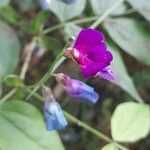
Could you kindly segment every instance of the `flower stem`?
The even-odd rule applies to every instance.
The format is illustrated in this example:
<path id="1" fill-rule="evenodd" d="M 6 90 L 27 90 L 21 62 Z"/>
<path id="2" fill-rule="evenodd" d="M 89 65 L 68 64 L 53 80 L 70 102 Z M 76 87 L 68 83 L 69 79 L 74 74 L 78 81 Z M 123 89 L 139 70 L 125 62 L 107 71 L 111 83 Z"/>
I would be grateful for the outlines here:
<path id="1" fill-rule="evenodd" d="M 46 29 L 43 31 L 43 34 L 47 34 L 58 29 L 63 28 L 66 24 L 75 23 L 73 24 L 78 24 L 90 22 L 94 21 L 100 17 L 98 16 L 92 16 L 92 17 L 80 19 L 72 21 L 64 22 L 66 23 L 61 23 Z"/>
<path id="2" fill-rule="evenodd" d="M 31 93 L 27 96 L 26 100 L 27 100 L 38 90 L 40 86 L 46 82 L 52 74 L 57 68 L 64 60 L 63 54 L 66 47 L 66 45 L 62 50 L 61 52 L 60 50 L 60 52 L 57 56 L 53 63 L 50 67 L 48 71 L 43 77 L 35 86 Z"/>
<path id="3" fill-rule="evenodd" d="M 67 112 L 66 111 L 62 111 L 64 112 L 64 114 L 69 121 L 83 128 L 94 135 L 95 135 L 100 138 L 109 143 L 114 143 L 119 149 L 124 150 L 129 150 L 129 149 L 118 143 L 117 143 L 114 141 L 109 137 L 97 130 L 83 122 L 73 116 Z M 40 95 L 36 93 L 33 93 L 33 96 L 37 98 L 39 100 L 43 102 L 44 102 L 44 98 Z M 27 88 L 28 87 L 23 86 L 22 88 L 26 90 L 27 93 L 31 93 L 33 91 Z"/>
<path id="4" fill-rule="evenodd" d="M 98 20 L 93 23 L 90 27 L 91 28 L 95 29 L 102 21 L 110 15 L 111 12 L 112 14 L 112 11 L 118 7 L 123 1 L 126 1 L 124 0 L 117 0 L 116 3 L 115 2 L 109 10 L 108 8 L 108 12 L 107 10 L 101 17 L 100 16 Z"/>
<path id="5" fill-rule="evenodd" d="M 21 70 L 20 76 L 23 80 L 24 79 L 29 65 L 31 59 L 32 53 L 36 45 L 36 39 L 38 38 L 34 37 L 30 43 L 25 47 L 25 51 L 26 55 L 24 63 Z"/>
<path id="6" fill-rule="evenodd" d="M 71 122 L 85 129 L 91 133 L 95 135 L 100 138 L 109 143 L 113 143 L 119 148 L 122 150 L 129 150 L 127 148 L 118 143 L 117 143 L 114 141 L 109 137 L 97 130 L 83 122 L 73 116 L 67 112 L 65 111 L 63 111 L 67 119 Z"/>
<path id="7" fill-rule="evenodd" d="M 15 88 L 13 89 L 3 97 L 0 101 L 0 107 L 2 104 L 3 103 L 7 100 L 13 95 L 14 95 L 17 90 L 17 88 Z"/>

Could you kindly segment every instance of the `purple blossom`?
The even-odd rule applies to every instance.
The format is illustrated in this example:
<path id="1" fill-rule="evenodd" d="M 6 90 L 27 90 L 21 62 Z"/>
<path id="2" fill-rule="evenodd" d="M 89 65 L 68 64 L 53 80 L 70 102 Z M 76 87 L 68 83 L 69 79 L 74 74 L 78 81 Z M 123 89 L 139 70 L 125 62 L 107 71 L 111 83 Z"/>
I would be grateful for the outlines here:
<path id="1" fill-rule="evenodd" d="M 68 76 L 62 73 L 58 73 L 60 74 L 56 74 L 56 78 L 57 80 L 63 87 L 66 91 L 69 96 L 85 100 L 91 103 L 96 103 L 99 97 L 98 93 L 95 92 L 93 88 L 82 82 L 78 80 L 72 79 Z"/>
<path id="2" fill-rule="evenodd" d="M 113 57 L 110 51 L 108 51 L 103 33 L 100 32 L 89 28 L 90 29 L 85 29 L 81 30 L 72 48 L 68 48 L 66 51 L 66 54 L 71 56 L 79 65 L 81 69 L 83 76 L 86 77 L 97 76 L 97 75 L 105 79 L 109 80 L 113 79 L 113 75 L 112 70 L 110 75 L 110 70 L 106 69 L 109 65 L 110 67 L 110 62 L 112 61 Z M 109 77 L 107 76 L 111 76 L 112 77 Z M 106 74 L 107 77 L 106 77 L 105 77 Z"/>

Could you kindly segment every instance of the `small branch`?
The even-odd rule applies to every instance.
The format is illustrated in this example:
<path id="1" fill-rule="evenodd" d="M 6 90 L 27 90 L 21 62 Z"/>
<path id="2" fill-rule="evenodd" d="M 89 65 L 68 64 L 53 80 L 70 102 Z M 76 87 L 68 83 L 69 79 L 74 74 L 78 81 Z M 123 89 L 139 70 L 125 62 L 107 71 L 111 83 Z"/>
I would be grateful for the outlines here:
<path id="1" fill-rule="evenodd" d="M 27 69 L 29 65 L 32 54 L 33 49 L 35 48 L 36 42 L 36 38 L 32 38 L 34 39 L 30 42 L 32 43 L 30 43 L 25 47 L 25 51 L 27 51 L 24 63 L 20 74 L 20 76 L 23 80 L 25 77 L 25 75 L 27 71 Z M 0 105 L 2 105 L 3 102 L 7 101 L 10 97 L 14 95 L 18 88 L 17 87 L 13 89 L 4 96 L 0 101 Z"/>
<path id="2" fill-rule="evenodd" d="M 67 24 L 73 23 L 74 24 L 78 24 L 90 22 L 94 21 L 100 17 L 98 16 L 93 16 L 88 18 L 78 19 L 73 21 L 69 21 L 64 23 L 61 23 L 46 29 L 43 31 L 43 34 L 47 34 L 58 29 L 62 28 Z"/>
<path id="3" fill-rule="evenodd" d="M 115 1 L 117 2 L 113 4 L 115 5 L 111 5 L 113 6 L 109 9 L 107 9 L 109 10 L 105 12 L 98 20 L 93 23 L 90 27 L 91 28 L 95 29 L 103 20 L 104 22 L 104 18 L 105 19 L 111 14 L 109 13 L 113 13 L 111 12 L 115 10 L 113 9 L 116 9 L 121 3 L 125 1 L 126 0 L 117 0 L 119 1 Z"/>
<path id="4" fill-rule="evenodd" d="M 0 107 L 2 104 L 3 103 L 7 100 L 13 95 L 14 95 L 17 90 L 17 88 L 15 88 L 13 89 L 3 97 L 0 101 Z"/>
<path id="5" fill-rule="evenodd" d="M 24 79 L 29 65 L 31 59 L 32 53 L 32 52 L 34 49 L 36 45 L 36 38 L 33 38 L 31 42 L 31 43 L 28 44 L 25 48 L 25 50 L 26 54 L 24 55 L 26 55 L 24 63 L 21 71 L 20 76 L 23 80 Z"/>
<path id="6" fill-rule="evenodd" d="M 66 49 L 66 45 L 60 52 L 57 56 L 53 63 L 50 67 L 48 71 L 43 77 L 36 85 L 32 91 L 27 97 L 25 100 L 28 100 L 40 87 L 40 86 L 46 82 L 52 74 L 57 68 L 64 60 L 63 54 L 65 49 Z"/>

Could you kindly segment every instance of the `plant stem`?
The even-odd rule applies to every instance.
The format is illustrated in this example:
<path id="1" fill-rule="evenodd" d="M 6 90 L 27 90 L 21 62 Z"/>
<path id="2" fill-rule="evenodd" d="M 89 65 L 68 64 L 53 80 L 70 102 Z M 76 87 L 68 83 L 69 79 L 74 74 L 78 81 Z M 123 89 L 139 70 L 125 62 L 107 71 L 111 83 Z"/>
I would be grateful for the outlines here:
<path id="1" fill-rule="evenodd" d="M 65 111 L 63 111 L 67 119 L 71 122 L 85 129 L 91 133 L 95 135 L 100 138 L 109 143 L 113 143 L 119 148 L 122 150 L 129 150 L 127 148 L 118 143 L 117 143 L 114 141 L 109 137 L 97 130 L 83 122 L 73 116 L 67 112 Z"/>
<path id="2" fill-rule="evenodd" d="M 2 103 L 9 99 L 17 90 L 17 88 L 15 88 L 13 89 L 3 97 L 0 101 L 0 105 L 2 105 Z"/>
<path id="3" fill-rule="evenodd" d="M 58 29 L 63 28 L 66 24 L 75 23 L 73 24 L 78 24 L 90 22 L 94 21 L 98 18 L 100 17 L 98 16 L 92 16 L 92 17 L 80 19 L 76 20 L 63 23 L 61 23 L 52 27 L 48 28 L 43 31 L 43 34 L 47 34 Z"/>
<path id="4" fill-rule="evenodd" d="M 48 71 L 38 83 L 37 85 L 36 83 L 36 85 L 30 94 L 27 96 L 26 100 L 27 100 L 38 90 L 40 86 L 46 82 L 52 74 L 63 61 L 64 59 L 64 57 L 62 57 L 65 49 L 67 47 L 65 46 L 62 50 L 61 52 L 60 50 L 60 52 L 57 56 L 53 63 L 50 67 Z"/>
<path id="5" fill-rule="evenodd" d="M 27 69 L 29 65 L 32 54 L 32 52 L 36 44 L 36 37 L 34 37 L 31 42 L 31 43 L 28 44 L 25 48 L 25 50 L 28 52 L 26 54 L 24 63 L 21 70 L 20 77 L 24 80 L 27 70 Z M 14 95 L 18 88 L 17 87 L 13 89 L 4 96 L 0 101 L 0 105 L 3 105 L 1 104 L 10 98 L 10 97 Z"/>
<path id="6" fill-rule="evenodd" d="M 25 48 L 26 55 L 24 63 L 21 71 L 20 76 L 23 80 L 24 79 L 29 65 L 31 58 L 33 49 L 35 48 L 36 44 L 36 37 L 32 39 L 32 40 Z"/>
<path id="7" fill-rule="evenodd" d="M 101 17 L 100 16 L 98 20 L 93 23 L 90 27 L 91 28 L 95 29 L 103 20 L 109 16 L 111 12 L 121 4 L 124 0 L 117 0 L 119 1 L 115 1 L 117 2 L 113 4 L 115 5 L 111 5 L 113 6 L 109 9 L 108 8 L 108 12 L 107 10 Z"/>
<path id="8" fill-rule="evenodd" d="M 83 128 L 88 131 L 94 135 L 95 135 L 100 138 L 109 143 L 113 143 L 119 148 L 122 150 L 129 150 L 129 149 L 118 143 L 117 143 L 114 141 L 109 137 L 97 130 L 83 122 L 73 116 L 67 112 L 66 111 L 62 111 L 64 112 L 64 114 L 69 121 Z M 39 100 L 43 102 L 44 102 L 44 98 L 40 95 L 36 93 L 33 93 L 33 96 L 37 98 Z M 23 87 L 26 91 L 26 92 L 30 93 L 33 91 L 27 88 L 28 87 L 23 86 Z"/>

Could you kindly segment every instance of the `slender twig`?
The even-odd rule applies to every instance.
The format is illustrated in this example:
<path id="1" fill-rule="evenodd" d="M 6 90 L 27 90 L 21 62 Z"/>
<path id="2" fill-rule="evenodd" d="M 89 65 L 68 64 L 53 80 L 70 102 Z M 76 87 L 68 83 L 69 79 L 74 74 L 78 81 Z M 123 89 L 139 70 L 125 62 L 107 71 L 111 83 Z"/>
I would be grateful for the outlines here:
<path id="1" fill-rule="evenodd" d="M 43 31 L 43 34 L 47 34 L 58 29 L 62 28 L 68 24 L 74 23 L 72 24 L 78 24 L 90 22 L 94 21 L 98 18 L 100 17 L 98 16 L 92 16 L 92 17 L 80 19 L 72 21 L 64 22 L 66 23 L 61 23 L 46 29 Z"/>
<path id="2" fill-rule="evenodd" d="M 112 12 L 113 11 L 123 2 L 126 0 L 119 0 L 115 2 L 110 8 L 109 10 L 108 8 L 108 12 L 107 10 L 103 15 L 99 17 L 99 19 L 94 22 L 90 27 L 91 28 L 95 29 L 103 20 L 104 22 L 104 19 L 108 17 Z"/>
<path id="3" fill-rule="evenodd" d="M 36 38 L 33 38 L 33 39 L 30 44 L 28 44 L 25 48 L 25 50 L 28 52 L 26 54 L 24 63 L 21 70 L 20 76 L 23 80 L 25 77 L 25 76 L 27 69 L 28 68 L 32 53 L 33 48 L 34 49 L 36 42 Z M 15 94 L 18 88 L 19 87 L 17 87 L 13 89 L 6 94 L 0 101 L 0 105 L 2 105 L 2 103 L 3 103 L 9 99 L 9 98 Z"/>
<path id="4" fill-rule="evenodd" d="M 24 79 L 29 65 L 32 54 L 33 51 L 36 45 L 36 38 L 32 38 L 34 39 L 25 47 L 25 55 L 26 55 L 24 63 L 22 67 L 22 69 L 20 75 L 21 78 Z"/>
<path id="5" fill-rule="evenodd" d="M 53 63 L 50 67 L 48 71 L 36 85 L 32 91 L 27 97 L 26 100 L 27 100 L 38 90 L 41 85 L 47 81 L 52 74 L 57 68 L 60 64 L 60 61 L 62 63 L 64 59 L 63 54 L 66 47 L 66 45 L 62 50 L 61 52 L 60 50 L 60 52 L 57 56 Z"/>
<path id="6" fill-rule="evenodd" d="M 17 90 L 17 88 L 15 88 L 13 89 L 3 97 L 0 101 L 0 106 L 13 95 L 14 95 Z"/>

